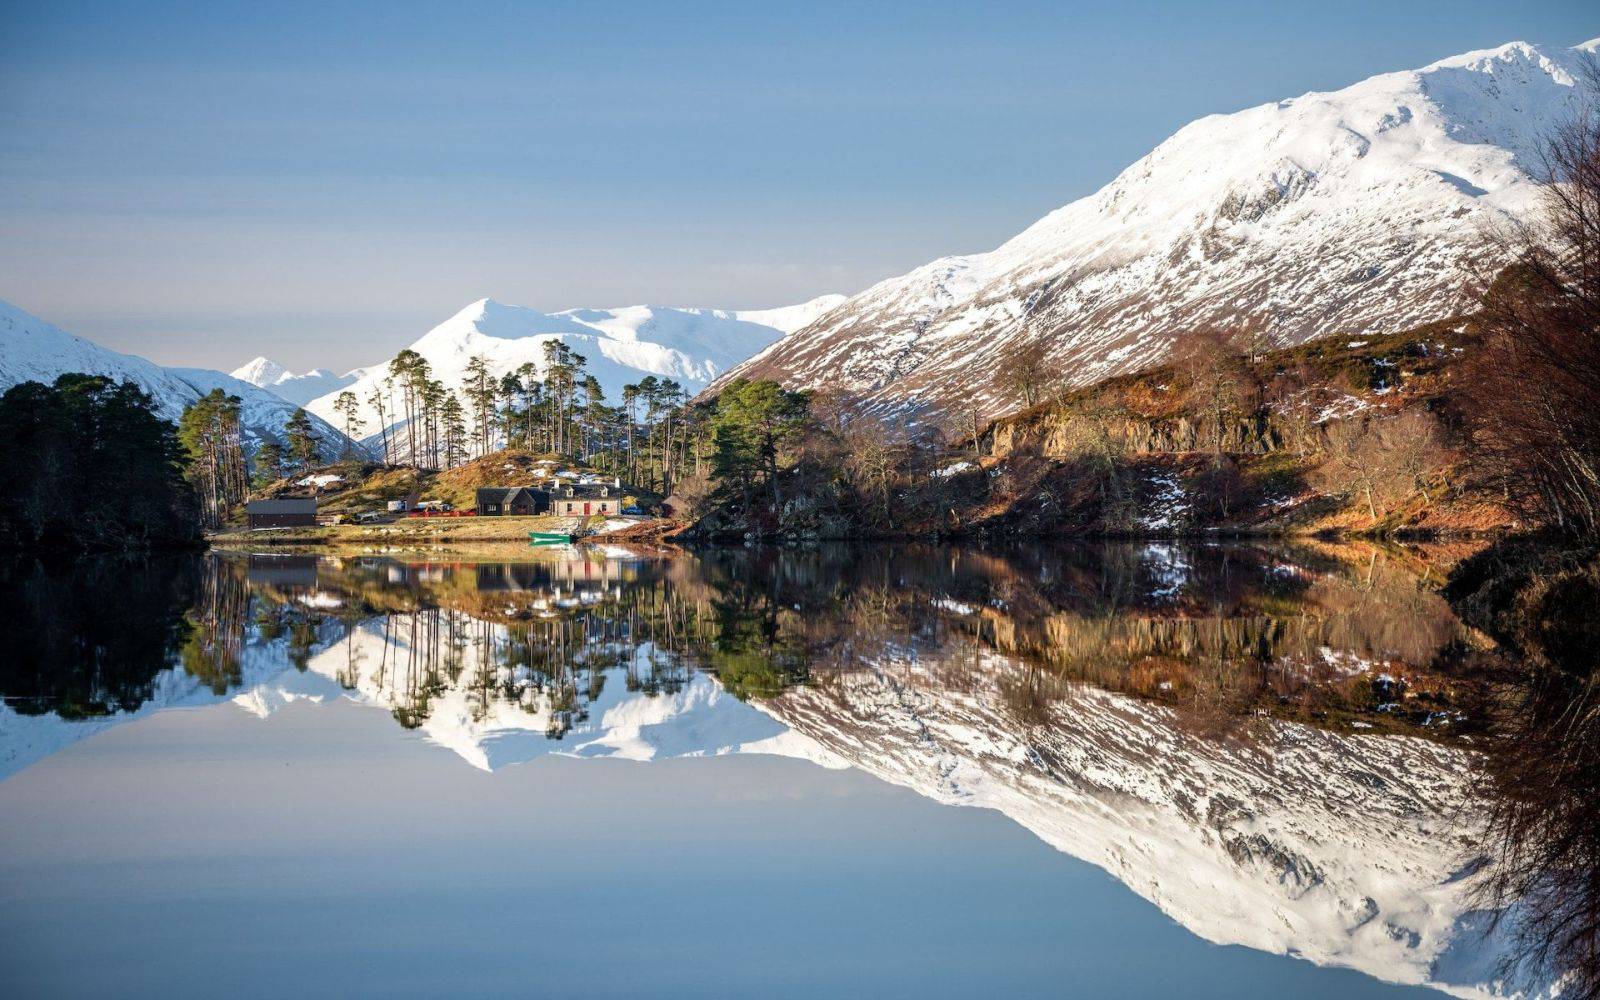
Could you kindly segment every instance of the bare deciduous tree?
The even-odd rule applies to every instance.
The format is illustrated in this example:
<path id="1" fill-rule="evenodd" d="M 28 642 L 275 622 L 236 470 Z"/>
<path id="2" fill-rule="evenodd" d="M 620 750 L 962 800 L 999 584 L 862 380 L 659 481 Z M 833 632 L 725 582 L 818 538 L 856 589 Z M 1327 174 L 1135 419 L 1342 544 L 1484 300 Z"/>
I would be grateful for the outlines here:
<path id="1" fill-rule="evenodd" d="M 1382 489 L 1382 467 L 1384 458 L 1377 446 L 1377 440 L 1359 420 L 1341 420 L 1328 427 L 1328 450 L 1326 459 L 1318 471 L 1319 484 L 1329 492 L 1342 495 L 1358 495 L 1363 498 L 1373 521 L 1379 520 L 1384 493 Z"/>
<path id="2" fill-rule="evenodd" d="M 1516 511 L 1535 522 L 1580 536 L 1600 536 L 1600 102 L 1600 74 L 1591 60 L 1588 75 L 1590 101 L 1584 111 L 1551 139 L 1545 158 L 1551 181 L 1545 188 L 1541 216 L 1504 233 L 1505 247 L 1515 262 L 1498 276 L 1484 296 L 1481 323 L 1482 344 L 1464 367 L 1459 385 L 1462 408 L 1471 423 L 1479 479 Z"/>
<path id="3" fill-rule="evenodd" d="M 1128 451 L 1127 441 L 1118 431 L 1118 425 L 1124 422 L 1125 415 L 1104 407 L 1085 404 L 1075 406 L 1060 415 L 1055 436 L 1067 457 L 1078 460 L 1093 475 L 1101 498 L 1102 520 L 1106 529 L 1132 528 L 1137 510 L 1137 499 L 1132 482 L 1124 467 Z"/>
<path id="4" fill-rule="evenodd" d="M 902 426 L 885 422 L 870 416 L 855 418 L 843 436 L 845 476 L 861 496 L 870 498 L 882 526 L 891 526 L 896 522 L 893 500 L 903 483 L 905 471 L 914 458 L 916 449 Z"/>
<path id="5" fill-rule="evenodd" d="M 1326 391 L 1323 381 L 1303 363 L 1278 373 L 1267 387 L 1267 402 L 1284 434 L 1284 444 L 1302 459 L 1320 447 L 1321 427 L 1318 419 L 1323 409 L 1323 396 Z"/>
<path id="6" fill-rule="evenodd" d="M 1403 499 L 1419 492 L 1427 504 L 1433 502 L 1428 485 L 1448 463 L 1449 455 L 1436 419 L 1426 410 L 1414 408 L 1377 423 L 1373 429 L 1379 451 L 1384 457 L 1384 482 L 1390 499 Z"/>
<path id="7" fill-rule="evenodd" d="M 1257 389 L 1254 376 L 1248 366 L 1235 334 L 1214 328 L 1196 331 L 1187 341 L 1179 357 L 1178 368 L 1187 381 L 1189 404 L 1201 417 L 1209 432 L 1215 464 L 1221 463 L 1226 437 L 1227 417 L 1236 411 L 1254 408 Z"/>
<path id="8" fill-rule="evenodd" d="M 1051 368 L 1048 356 L 1048 345 L 1042 340 L 1034 340 L 1011 354 L 1007 361 L 1003 378 L 1007 385 L 1022 401 L 1025 407 L 1030 408 L 1043 399 L 1049 388 L 1056 380 L 1056 374 Z"/>
<path id="9" fill-rule="evenodd" d="M 1390 505 L 1404 501 L 1419 493 L 1429 502 L 1428 483 L 1447 464 L 1448 452 L 1442 440 L 1436 420 L 1426 410 L 1412 409 L 1392 417 L 1380 417 L 1365 421 L 1354 419 L 1339 421 L 1328 428 L 1328 456 L 1317 473 L 1323 487 L 1333 493 L 1361 496 L 1373 521 L 1387 515 Z"/>

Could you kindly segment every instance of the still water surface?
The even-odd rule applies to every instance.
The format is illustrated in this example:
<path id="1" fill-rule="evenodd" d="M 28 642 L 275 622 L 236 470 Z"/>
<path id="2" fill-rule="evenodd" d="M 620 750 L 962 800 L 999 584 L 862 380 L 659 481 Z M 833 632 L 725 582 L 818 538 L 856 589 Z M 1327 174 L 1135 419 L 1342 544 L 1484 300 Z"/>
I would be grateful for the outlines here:
<path id="1" fill-rule="evenodd" d="M 1499 951 L 1466 893 L 1476 837 L 1467 785 L 1482 697 L 1460 669 L 1477 642 L 1430 589 L 1424 564 L 1397 552 L 1127 544 L 1001 551 L 910 546 L 655 555 L 586 548 L 502 559 L 243 555 L 0 570 L 10 650 L 0 671 L 0 990 L 6 996 L 555 996 L 1386 996 L 1489 987 Z"/>

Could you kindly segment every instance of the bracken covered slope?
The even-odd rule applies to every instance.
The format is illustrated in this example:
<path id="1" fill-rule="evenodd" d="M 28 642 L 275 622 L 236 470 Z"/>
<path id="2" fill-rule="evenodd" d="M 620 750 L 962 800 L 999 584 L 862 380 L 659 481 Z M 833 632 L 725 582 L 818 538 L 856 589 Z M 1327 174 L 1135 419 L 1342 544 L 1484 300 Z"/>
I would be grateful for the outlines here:
<path id="1" fill-rule="evenodd" d="M 1577 108 L 1598 40 L 1570 49 L 1516 43 L 1450 58 L 1421 69 L 1380 75 L 1336 92 L 1317 93 L 1192 122 L 1096 193 L 1057 210 L 992 252 L 943 258 L 859 294 L 729 373 L 776 379 L 796 388 L 843 390 L 862 396 L 873 409 L 905 413 L 979 409 L 985 418 L 1017 409 L 1017 400 L 1000 385 L 1004 364 L 1026 345 L 1045 344 L 1051 369 L 1076 386 L 1161 361 L 1184 334 L 1204 325 L 1262 330 L 1291 345 L 1328 334 L 1394 331 L 1462 312 L 1483 270 L 1498 264 L 1492 232 L 1508 218 L 1526 215 L 1537 196 L 1540 143 Z"/>

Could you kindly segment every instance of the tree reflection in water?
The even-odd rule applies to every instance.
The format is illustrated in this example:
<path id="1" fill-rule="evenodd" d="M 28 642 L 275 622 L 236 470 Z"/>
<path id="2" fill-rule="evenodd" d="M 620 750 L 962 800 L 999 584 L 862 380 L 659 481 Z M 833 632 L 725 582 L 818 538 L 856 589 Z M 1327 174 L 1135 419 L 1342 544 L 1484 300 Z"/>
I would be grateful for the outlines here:
<path id="1" fill-rule="evenodd" d="M 479 719 L 497 703 L 542 704 L 551 714 L 551 735 L 563 734 L 600 692 L 607 671 L 622 667 L 629 691 L 674 693 L 694 669 L 706 670 L 740 698 L 767 698 L 823 673 L 861 668 L 893 649 L 964 647 L 1001 652 L 1034 668 L 1009 694 L 1021 710 L 1067 683 L 1084 682 L 1167 704 L 1205 726 L 1241 723 L 1261 714 L 1288 716 L 1324 726 L 1469 731 L 1484 719 L 1478 685 L 1465 683 L 1457 666 L 1472 657 L 1474 641 L 1441 600 L 1393 558 L 1373 550 L 1353 565 L 1342 551 L 1163 545 L 1084 546 L 995 551 L 916 546 L 805 550 L 727 549 L 652 561 L 567 556 L 523 563 L 409 562 L 380 557 L 326 558 L 304 555 L 213 555 L 134 564 L 91 560 L 64 569 L 12 565 L 0 570 L 0 610 L 20 644 L 0 679 L 6 700 L 25 711 L 78 715 L 138 708 L 154 675 L 175 664 L 219 695 L 242 683 L 242 661 L 252 650 L 271 651 L 303 671 L 313 651 L 341 641 L 347 658 L 338 682 L 352 690 L 366 679 L 391 696 L 396 720 L 415 728 L 445 689 L 467 690 Z"/>
<path id="2" fill-rule="evenodd" d="M 0 659 L 0 701 L 24 716 L 53 713 L 69 720 L 135 711 L 151 697 L 153 678 L 170 664 L 187 639 L 186 611 L 196 603 L 199 561 L 190 555 L 161 559 L 77 559 L 56 563 L 0 560 L 0 635 L 5 636 L 6 652 Z"/>
<path id="3" fill-rule="evenodd" d="M 1523 945 L 1524 975 L 1569 979 L 1579 995 L 1596 995 L 1600 905 L 1600 731 L 1590 648 L 1509 637 L 1519 662 L 1494 664 L 1489 640 L 1458 622 L 1411 554 L 1374 549 L 1164 544 L 985 549 L 918 546 L 717 549 L 665 558 L 621 559 L 567 552 L 517 562 L 220 554 L 136 563 L 86 560 L 67 567 L 0 565 L 0 619 L 12 648 L 0 662 L 0 694 L 11 711 L 74 719 L 135 710 L 150 698 L 162 671 L 178 670 L 219 695 L 289 666 L 320 669 L 414 730 L 442 711 L 474 723 L 512 719 L 515 727 L 559 740 L 585 720 L 610 683 L 647 697 L 677 695 L 699 669 L 740 699 L 775 700 L 796 684 L 825 690 L 840 679 L 919 655 L 947 689 L 993 690 L 1014 738 L 1051 724 L 1052 709 L 1088 685 L 1170 708 L 1176 723 L 1205 738 L 1247 739 L 1272 716 L 1349 734 L 1404 733 L 1455 742 L 1480 762 L 1495 863 L 1484 874 L 1484 906 L 1506 912 Z M 998 654 L 1009 667 L 990 678 Z"/>
<path id="4" fill-rule="evenodd" d="M 1490 861 L 1479 895 L 1485 907 L 1499 913 L 1520 945 L 1515 954 L 1525 980 L 1563 983 L 1562 997 L 1600 998 L 1600 693 L 1596 689 L 1596 667 L 1600 665 L 1600 621 L 1594 617 L 1598 581 L 1573 574 L 1532 598 L 1544 606 L 1499 637 L 1506 646 L 1493 714 L 1492 739 L 1483 761 L 1478 789 L 1487 805 Z M 1554 606 L 1577 592 L 1583 598 L 1562 608 Z"/>

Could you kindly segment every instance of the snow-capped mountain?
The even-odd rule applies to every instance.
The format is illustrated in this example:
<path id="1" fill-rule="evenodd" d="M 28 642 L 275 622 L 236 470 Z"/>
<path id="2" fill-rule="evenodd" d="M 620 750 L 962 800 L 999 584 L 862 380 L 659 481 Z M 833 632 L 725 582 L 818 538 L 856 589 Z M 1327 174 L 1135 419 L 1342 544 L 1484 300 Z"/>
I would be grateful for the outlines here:
<path id="1" fill-rule="evenodd" d="M 1160 362 L 1185 333 L 1203 326 L 1264 330 L 1288 345 L 1335 333 L 1391 332 L 1468 309 L 1479 269 L 1499 262 L 1490 230 L 1506 217 L 1524 217 L 1537 200 L 1541 140 L 1578 108 L 1585 87 L 1582 64 L 1600 49 L 1600 39 L 1571 49 L 1516 43 L 1446 59 L 1418 70 L 1384 74 L 1332 93 L 1316 93 L 1194 121 L 1095 193 L 1057 210 L 992 252 L 943 258 L 867 289 L 729 373 L 777 379 L 795 388 L 847 389 L 882 411 L 981 411 L 989 417 L 1017 408 L 1018 400 L 1001 384 L 1006 360 L 1037 343 L 1065 384 L 1079 385 Z"/>
<path id="2" fill-rule="evenodd" d="M 230 373 L 235 378 L 267 390 L 292 403 L 302 406 L 323 395 L 334 394 L 355 382 L 367 373 L 365 369 L 356 369 L 339 376 L 328 370 L 319 368 L 300 374 L 295 374 L 283 366 L 265 357 L 258 357 Z"/>
<path id="3" fill-rule="evenodd" d="M 62 330 L 9 303 L 0 301 L 0 390 L 28 380 L 50 383 L 61 374 L 72 372 L 98 374 L 134 382 L 153 397 L 161 417 L 176 422 L 188 404 L 218 387 L 242 400 L 242 422 L 247 448 L 264 439 L 283 441 L 283 428 L 297 407 L 275 394 L 221 372 L 204 369 L 163 367 L 136 356 L 117 353 Z M 348 440 L 330 424 L 313 416 L 325 458 L 332 460 L 344 451 Z"/>
<path id="4" fill-rule="evenodd" d="M 475 355 L 484 357 L 497 376 L 531 363 L 543 376 L 546 343 L 558 340 L 587 360 L 587 371 L 598 379 L 610 403 L 619 403 L 623 386 L 649 375 L 675 380 L 693 395 L 731 367 L 840 302 L 843 296 L 824 296 L 800 305 L 768 310 L 737 311 L 639 306 L 608 309 L 577 309 L 551 314 L 485 299 L 474 302 L 409 346 L 428 361 L 434 377 L 456 391 L 464 385 L 466 366 Z M 362 376 L 346 388 L 360 399 L 365 432 L 375 441 L 379 430 L 378 411 L 369 401 L 388 377 L 387 361 L 366 368 Z M 343 421 L 333 408 L 339 389 L 311 401 L 306 408 L 329 421 Z"/>

